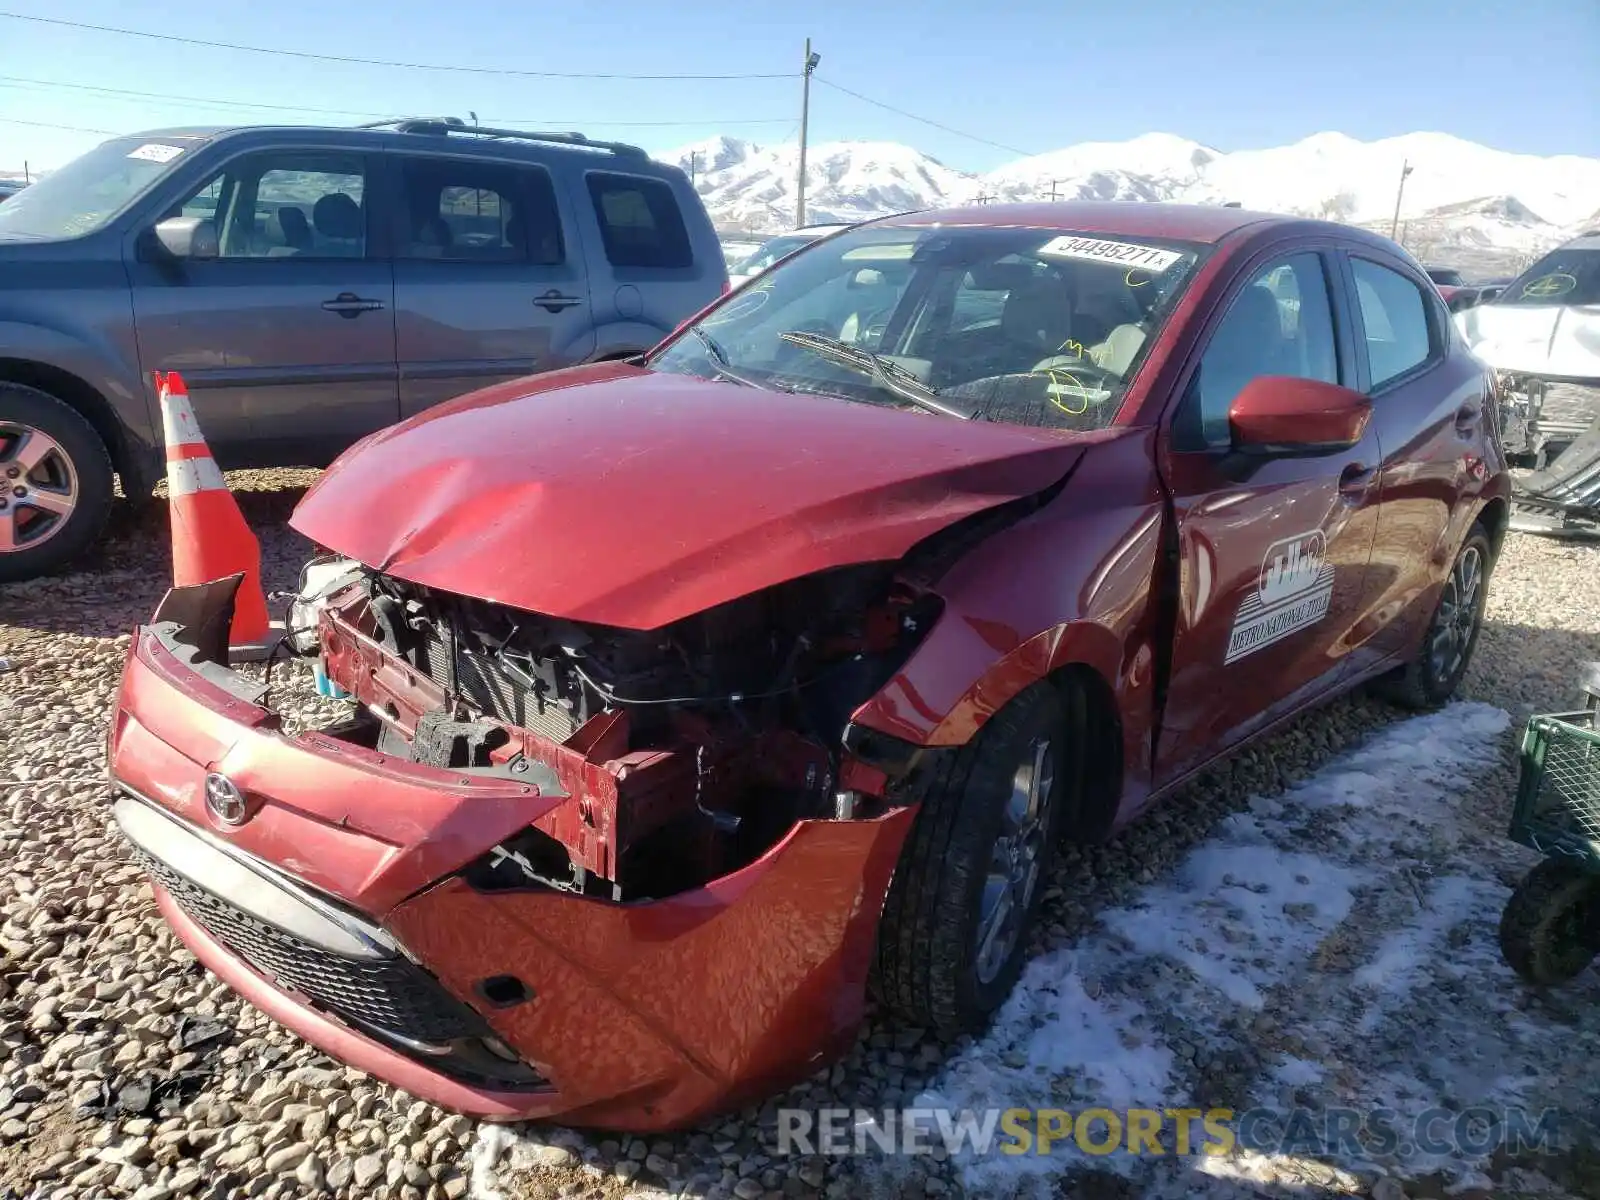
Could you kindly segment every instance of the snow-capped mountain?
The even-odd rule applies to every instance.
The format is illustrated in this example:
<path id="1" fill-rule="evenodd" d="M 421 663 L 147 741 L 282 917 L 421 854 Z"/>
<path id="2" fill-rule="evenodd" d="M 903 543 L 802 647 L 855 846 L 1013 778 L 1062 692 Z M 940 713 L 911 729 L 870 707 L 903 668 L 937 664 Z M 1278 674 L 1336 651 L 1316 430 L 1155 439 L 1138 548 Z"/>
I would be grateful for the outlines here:
<path id="1" fill-rule="evenodd" d="M 1407 245 L 1444 254 L 1523 259 L 1600 219 L 1600 159 L 1572 156 L 1540 157 L 1499 151 L 1441 133 L 1416 133 L 1366 143 L 1339 133 L 1319 133 L 1286 147 L 1226 153 L 1171 134 L 1152 133 L 1124 142 L 1090 142 L 1015 161 L 985 175 L 963 174 L 903 144 L 880 142 L 837 142 L 814 145 L 807 158 L 808 221 L 855 220 L 896 211 L 972 201 L 1083 199 L 1209 203 L 1237 202 L 1248 208 L 1334 219 L 1388 230 L 1403 165 L 1409 166 L 1401 211 Z M 660 156 L 692 173 L 712 215 L 723 227 L 775 232 L 793 223 L 797 146 L 767 146 L 719 136 Z"/>
<path id="2" fill-rule="evenodd" d="M 909 147 L 888 142 L 836 142 L 811 145 L 807 158 L 807 216 L 814 221 L 847 221 L 965 200 L 972 194 L 974 180 Z M 716 137 L 660 156 L 692 174 L 710 212 L 721 222 L 757 229 L 780 228 L 793 221 L 799 152 L 796 143 L 765 147 L 727 137 Z"/>

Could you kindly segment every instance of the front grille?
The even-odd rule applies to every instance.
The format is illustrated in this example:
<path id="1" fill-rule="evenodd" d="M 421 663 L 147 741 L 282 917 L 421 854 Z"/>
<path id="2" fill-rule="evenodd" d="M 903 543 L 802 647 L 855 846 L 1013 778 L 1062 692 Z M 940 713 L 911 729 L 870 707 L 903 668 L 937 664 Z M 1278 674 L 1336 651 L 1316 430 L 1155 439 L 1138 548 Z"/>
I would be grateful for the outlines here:
<path id="1" fill-rule="evenodd" d="M 511 678 L 490 660 L 481 655 L 463 652 L 456 656 L 456 690 L 464 701 L 474 708 L 500 721 L 535 733 L 557 743 L 565 742 L 580 727 L 572 711 L 553 701 L 544 701 L 531 689 Z M 448 690 L 450 676 L 447 648 L 431 627 L 422 633 L 419 648 L 420 666 L 437 685 Z"/>
<path id="2" fill-rule="evenodd" d="M 130 844 L 135 859 L 189 916 L 232 953 L 343 1019 L 404 1038 L 435 1044 L 490 1034 L 476 1013 L 450 995 L 434 978 L 403 956 L 380 960 L 358 961 L 335 954 L 266 923 L 194 883 Z"/>

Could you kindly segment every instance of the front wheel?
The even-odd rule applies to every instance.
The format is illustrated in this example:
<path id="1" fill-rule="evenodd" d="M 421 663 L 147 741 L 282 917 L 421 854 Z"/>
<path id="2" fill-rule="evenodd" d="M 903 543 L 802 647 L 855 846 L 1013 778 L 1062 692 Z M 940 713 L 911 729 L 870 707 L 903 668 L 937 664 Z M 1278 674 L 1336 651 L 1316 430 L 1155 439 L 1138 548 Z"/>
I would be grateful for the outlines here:
<path id="1" fill-rule="evenodd" d="M 950 1036 L 979 1029 L 1014 987 L 1026 957 L 1027 937 L 1040 901 L 1063 814 L 1072 797 L 1078 756 L 1070 754 L 1067 707 L 1054 685 L 1044 681 L 1022 692 L 986 723 L 974 740 L 950 755 L 930 781 L 893 879 L 881 923 L 875 984 L 880 998 L 904 1019 Z"/>
<path id="2" fill-rule="evenodd" d="M 73 408 L 45 392 L 19 384 L 0 382 L 0 582 L 20 581 L 42 575 L 64 564 L 93 542 L 105 524 L 113 497 L 113 467 L 105 445 L 92 425 Z"/>
<path id="3" fill-rule="evenodd" d="M 1503 913 L 1499 934 L 1503 956 L 1518 974 L 1533 983 L 1545 987 L 1565 983 L 1580 974 L 1600 952 L 1600 877 L 1560 860 L 1546 859 L 1533 869 L 1514 892 Z"/>
<path id="4" fill-rule="evenodd" d="M 1402 668 L 1379 682 L 1379 690 L 1388 698 L 1404 707 L 1421 710 L 1440 706 L 1450 701 L 1467 670 L 1480 633 L 1492 560 L 1492 546 L 1482 524 L 1473 525 L 1445 581 L 1416 656 Z"/>

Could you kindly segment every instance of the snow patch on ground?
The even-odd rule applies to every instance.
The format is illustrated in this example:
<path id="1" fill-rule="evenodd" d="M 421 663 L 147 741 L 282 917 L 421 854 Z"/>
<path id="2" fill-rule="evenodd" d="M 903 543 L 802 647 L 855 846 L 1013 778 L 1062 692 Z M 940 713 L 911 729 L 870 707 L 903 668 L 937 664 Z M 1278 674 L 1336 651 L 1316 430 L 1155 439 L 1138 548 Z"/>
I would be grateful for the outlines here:
<path id="1" fill-rule="evenodd" d="M 1481 1027 L 1482 992 L 1512 988 L 1494 945 L 1494 928 L 1507 891 L 1491 872 L 1460 852 L 1467 834 L 1456 817 L 1457 797 L 1496 762 L 1509 716 L 1485 704 L 1456 704 L 1442 711 L 1396 724 L 1277 797 L 1258 797 L 1188 856 L 1171 877 L 1148 885 L 1124 908 L 1107 912 L 1078 945 L 1034 960 L 988 1034 L 952 1060 L 916 1105 L 979 1111 L 999 1106 L 1185 1108 L 1194 1076 L 1173 1045 L 1182 1040 L 1218 1044 L 1217 1030 L 1247 1024 L 1262 1010 L 1309 1023 L 1315 1054 L 1268 1054 L 1261 1073 L 1271 1098 L 1238 1096 L 1233 1104 L 1274 1103 L 1280 1090 L 1309 1089 L 1322 1104 L 1387 1104 L 1411 1114 L 1446 1101 L 1512 1103 L 1524 1096 L 1523 1081 L 1491 1065 L 1507 1038 L 1554 1036 L 1526 1022 Z M 1146 1196 L 1168 1195 L 1173 1186 L 1234 1178 L 1243 1188 L 1282 1156 L 1239 1150 L 1225 1159 L 1155 1160 L 1084 1154 L 1067 1142 L 1050 1155 L 957 1154 L 960 1180 L 972 1194 L 1009 1195 L 1072 1166 L 1117 1171 L 1143 1184 Z M 1430 1078 L 1376 1060 L 1353 1072 L 1377 1033 L 1397 1011 L 1424 1022 Z M 1396 922 L 1357 962 L 1319 961 L 1359 902 L 1380 905 Z M 1452 873 L 1431 879 L 1429 864 L 1443 858 Z"/>

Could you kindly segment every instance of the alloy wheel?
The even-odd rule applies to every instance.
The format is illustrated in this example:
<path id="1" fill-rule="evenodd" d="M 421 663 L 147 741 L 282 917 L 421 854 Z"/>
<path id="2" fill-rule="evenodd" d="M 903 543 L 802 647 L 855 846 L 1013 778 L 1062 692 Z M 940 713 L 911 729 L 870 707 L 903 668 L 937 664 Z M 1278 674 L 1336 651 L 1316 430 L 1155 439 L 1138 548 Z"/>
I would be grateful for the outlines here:
<path id="1" fill-rule="evenodd" d="M 79 481 L 72 459 L 60 442 L 40 429 L 18 423 L 0 421 L 0 554 L 30 550 L 50 540 L 66 527 L 79 502 Z"/>
<path id="2" fill-rule="evenodd" d="M 1462 552 L 1445 584 L 1433 628 L 1429 650 L 1429 661 L 1436 680 L 1441 683 L 1448 683 L 1460 669 L 1471 644 L 1478 623 L 1483 579 L 1483 558 L 1478 546 L 1469 545 Z"/>
<path id="3" fill-rule="evenodd" d="M 992 983 L 1008 961 L 1024 929 L 1043 861 L 1055 780 L 1052 744 L 1047 737 L 1034 740 L 1013 773 L 1011 790 L 1001 814 L 1000 831 L 994 843 L 983 884 L 976 935 L 976 972 L 981 983 Z"/>

